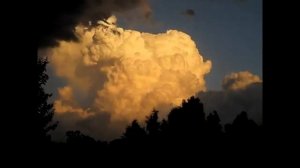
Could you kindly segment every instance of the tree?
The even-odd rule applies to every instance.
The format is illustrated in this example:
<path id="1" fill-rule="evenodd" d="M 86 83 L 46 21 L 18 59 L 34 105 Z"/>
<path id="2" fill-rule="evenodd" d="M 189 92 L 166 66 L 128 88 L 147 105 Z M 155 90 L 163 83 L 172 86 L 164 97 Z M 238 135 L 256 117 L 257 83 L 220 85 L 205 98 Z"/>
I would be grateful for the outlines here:
<path id="1" fill-rule="evenodd" d="M 96 144 L 96 141 L 91 137 L 83 134 L 79 131 L 77 130 L 75 131 L 67 131 L 66 134 L 67 137 L 66 142 L 69 144 Z"/>
<path id="2" fill-rule="evenodd" d="M 163 119 L 160 126 L 161 130 L 165 135 L 168 130 L 168 121 L 165 119 Z"/>
<path id="3" fill-rule="evenodd" d="M 51 136 L 47 134 L 50 130 L 54 130 L 57 126 L 59 122 L 51 123 L 54 113 L 53 104 L 48 102 L 48 100 L 52 95 L 45 92 L 44 88 L 43 88 L 47 81 L 49 77 L 46 73 L 46 66 L 48 62 L 48 60 L 46 59 L 38 58 L 36 69 L 37 69 L 37 88 L 37 95 L 36 104 L 35 109 L 36 107 L 36 112 L 34 113 L 35 127 L 34 127 L 37 138 L 36 139 L 37 141 L 42 143 L 44 142 L 48 142 L 51 140 Z"/>
<path id="4" fill-rule="evenodd" d="M 226 124 L 225 126 L 225 130 L 228 135 L 242 137 L 248 137 L 252 136 L 257 133 L 258 127 L 258 126 L 253 120 L 249 119 L 247 113 L 244 111 L 242 111 L 234 120 L 232 124 Z"/>
<path id="5" fill-rule="evenodd" d="M 207 117 L 207 130 L 206 130 L 208 135 L 212 136 L 216 136 L 221 135 L 222 131 L 222 125 L 220 123 L 221 120 L 220 120 L 219 116 L 216 111 L 213 111 L 213 113 L 210 113 Z"/>
<path id="6" fill-rule="evenodd" d="M 124 138 L 129 140 L 132 141 L 137 141 L 142 139 L 146 136 L 146 132 L 145 132 L 144 128 L 141 127 L 137 121 L 138 120 L 134 120 L 131 124 L 131 125 L 127 127 L 125 132 L 123 136 Z"/>
<path id="7" fill-rule="evenodd" d="M 199 98 L 195 98 L 194 96 L 190 97 L 187 101 L 183 100 L 182 105 L 178 107 L 173 108 L 169 114 L 168 116 L 168 120 L 169 128 L 171 132 L 171 134 L 180 136 L 184 138 L 192 136 L 197 136 L 202 133 L 204 129 L 205 119 L 205 115 L 203 107 L 203 104 L 201 103 Z"/>
<path id="8" fill-rule="evenodd" d="M 146 117 L 146 130 L 150 137 L 151 136 L 157 136 L 160 131 L 160 124 L 158 120 L 158 112 L 157 110 L 153 110 L 151 114 L 149 114 L 151 115 Z"/>

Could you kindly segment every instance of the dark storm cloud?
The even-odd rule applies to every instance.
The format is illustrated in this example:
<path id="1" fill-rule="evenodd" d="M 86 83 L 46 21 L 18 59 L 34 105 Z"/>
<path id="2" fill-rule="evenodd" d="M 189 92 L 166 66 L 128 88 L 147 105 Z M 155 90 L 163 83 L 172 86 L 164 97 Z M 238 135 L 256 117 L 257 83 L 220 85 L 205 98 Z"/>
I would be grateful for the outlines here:
<path id="1" fill-rule="evenodd" d="M 94 21 L 101 19 L 107 18 L 114 12 L 120 12 L 132 9 L 138 7 L 142 8 L 143 14 L 147 19 L 151 14 L 151 10 L 147 0 L 76 0 L 72 1 L 54 0 L 45 0 L 40 2 L 37 15 L 39 16 L 38 23 L 38 47 L 47 47 L 56 45 L 56 40 L 76 40 L 73 31 L 74 27 L 79 23 L 88 24 L 88 21 Z"/>
<path id="2" fill-rule="evenodd" d="M 185 10 L 183 14 L 189 16 L 194 16 L 195 15 L 195 11 L 192 9 L 189 9 Z"/>
<path id="3" fill-rule="evenodd" d="M 37 16 L 38 14 L 38 47 L 52 46 L 56 44 L 56 39 L 74 40 L 75 38 L 73 34 L 72 30 L 74 26 L 78 21 L 79 16 L 83 11 L 86 4 L 83 0 L 71 1 L 49 0 L 44 0 L 46 1 L 41 1 L 39 6 Z"/>

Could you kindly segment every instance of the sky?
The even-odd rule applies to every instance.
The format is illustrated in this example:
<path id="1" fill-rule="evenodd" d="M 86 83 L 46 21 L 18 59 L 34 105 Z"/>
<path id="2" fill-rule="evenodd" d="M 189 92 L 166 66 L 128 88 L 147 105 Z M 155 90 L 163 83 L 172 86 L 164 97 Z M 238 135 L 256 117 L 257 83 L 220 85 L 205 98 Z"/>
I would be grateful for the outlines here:
<path id="1" fill-rule="evenodd" d="M 211 73 L 206 77 L 207 81 L 207 88 L 210 90 L 220 90 L 223 77 L 227 74 L 234 72 L 247 70 L 262 77 L 262 0 L 184 0 L 184 4 L 182 0 L 150 0 L 149 2 L 153 11 L 153 19 L 157 26 L 150 26 L 147 24 L 137 22 L 135 25 L 128 25 L 125 20 L 120 19 L 119 24 L 121 27 L 135 29 L 154 33 L 163 32 L 169 29 L 174 29 L 182 31 L 190 35 L 196 43 L 202 55 L 213 62 Z M 187 9 L 191 9 L 195 12 L 193 16 L 184 14 Z"/>
<path id="2" fill-rule="evenodd" d="M 118 23 L 120 27 L 153 33 L 159 33 L 164 32 L 169 29 L 174 29 L 182 31 L 190 35 L 196 43 L 200 53 L 204 56 L 204 59 L 210 59 L 213 63 L 210 74 L 206 76 L 207 86 L 208 90 L 220 90 L 223 77 L 227 74 L 234 72 L 247 70 L 261 77 L 262 78 L 262 0 L 186 0 L 184 4 L 181 0 L 148 0 L 152 10 L 152 20 L 151 24 L 141 21 L 129 22 L 125 18 L 119 17 Z M 60 86 L 65 82 L 62 80 L 50 79 L 51 86 Z M 189 9 L 194 10 L 194 15 L 188 15 L 184 13 Z M 49 73 L 53 73 L 50 68 Z M 53 88 L 49 90 L 53 93 Z M 120 17 L 124 14 L 121 12 Z"/>
<path id="3" fill-rule="evenodd" d="M 57 0 L 47 2 L 55 8 L 58 4 L 58 9 L 44 12 L 50 16 L 45 20 L 40 33 L 38 55 L 47 56 L 50 62 L 48 68 L 49 79 L 46 87 L 46 91 L 54 94 L 49 101 L 54 102 L 55 113 L 54 120 L 58 120 L 60 124 L 54 133 L 54 139 L 61 139 L 64 135 L 65 131 L 78 129 L 97 138 L 116 138 L 123 130 L 128 123 L 134 119 L 143 120 L 151 111 L 154 107 L 160 111 L 161 117 L 165 117 L 171 108 L 180 104 L 182 99 L 186 99 L 193 95 L 200 97 L 207 113 L 217 110 L 223 124 L 230 122 L 243 110 L 248 112 L 249 117 L 260 123 L 262 118 L 262 0 L 139 0 L 135 1 L 111 0 L 98 1 L 94 0 L 86 0 L 84 7 L 81 3 L 71 5 L 61 3 Z M 95 24 L 99 18 L 106 19 L 107 23 Z M 89 20 L 93 20 L 93 25 L 88 27 Z M 109 28 L 104 27 L 109 22 Z"/>

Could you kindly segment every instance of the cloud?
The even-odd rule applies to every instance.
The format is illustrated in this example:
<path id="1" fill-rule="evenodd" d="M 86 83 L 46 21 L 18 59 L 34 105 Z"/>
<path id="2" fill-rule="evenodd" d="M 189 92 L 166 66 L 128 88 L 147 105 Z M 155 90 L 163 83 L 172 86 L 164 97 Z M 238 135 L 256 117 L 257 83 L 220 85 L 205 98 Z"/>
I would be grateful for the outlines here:
<path id="1" fill-rule="evenodd" d="M 120 136 L 123 132 L 127 123 L 126 121 L 110 122 L 110 115 L 107 113 L 98 113 L 94 115 L 83 118 L 82 117 L 79 113 L 56 113 L 53 120 L 57 120 L 60 121 L 60 122 L 58 126 L 54 132 L 52 132 L 52 136 L 53 140 L 58 141 L 65 141 L 66 139 L 65 134 L 67 131 L 74 130 L 80 130 L 83 134 L 88 135 L 98 140 L 104 140 L 108 141 Z"/>
<path id="2" fill-rule="evenodd" d="M 258 83 L 262 82 L 259 76 L 253 74 L 247 71 L 243 71 L 236 73 L 232 73 L 229 75 L 225 76 L 225 77 L 222 84 L 223 89 L 228 90 L 239 90 L 245 88 L 251 84 L 254 83 Z"/>
<path id="3" fill-rule="evenodd" d="M 184 11 L 183 14 L 189 16 L 194 16 L 195 15 L 195 11 L 192 9 L 188 9 Z"/>
<path id="4" fill-rule="evenodd" d="M 242 111 L 247 111 L 249 118 L 254 119 L 257 123 L 262 123 L 262 80 L 256 75 L 250 74 L 252 73 L 245 71 L 241 71 L 243 72 L 233 73 L 224 77 L 223 84 L 222 83 L 223 89 L 222 91 L 217 91 L 199 92 L 198 96 L 204 104 L 204 107 L 207 114 L 215 110 L 219 113 L 221 120 L 222 124 L 231 123 L 235 117 Z"/>
<path id="5" fill-rule="evenodd" d="M 147 0 L 85 0 L 71 1 L 49 0 L 45 0 L 39 4 L 38 11 L 39 18 L 43 18 L 38 20 L 38 48 L 56 46 L 58 40 L 74 41 L 78 40 L 74 34 L 74 27 L 79 24 L 86 24 L 90 21 L 96 22 L 97 20 L 106 18 L 116 12 L 121 13 L 129 10 L 138 9 L 135 15 L 141 15 L 146 18 L 150 17 L 152 12 L 151 8 Z"/>
<path id="6" fill-rule="evenodd" d="M 60 113 L 69 113 L 69 112 L 73 113 L 77 113 L 81 118 L 85 118 L 89 116 L 94 115 L 94 113 L 88 111 L 90 110 L 89 108 L 85 109 L 81 108 L 78 104 L 74 98 L 73 91 L 71 87 L 67 86 L 66 87 L 60 88 L 58 88 L 59 98 L 59 99 L 54 102 L 55 111 L 57 114 Z"/>
<path id="7" fill-rule="evenodd" d="M 210 72 L 212 62 L 208 60 L 204 61 L 197 48 L 195 43 L 190 36 L 182 32 L 175 30 L 169 30 L 165 33 L 153 34 L 135 31 L 136 30 L 125 30 L 107 21 L 105 22 L 99 22 L 99 26 L 86 27 L 82 25 L 78 25 L 75 29 L 79 41 L 75 42 L 59 41 L 59 46 L 47 50 L 51 68 L 54 70 L 56 76 L 67 81 L 67 85 L 58 89 L 59 95 L 54 104 L 57 116 L 62 116 L 69 115 L 76 116 L 76 123 L 67 128 L 79 128 L 78 121 L 92 120 L 96 117 L 104 115 L 108 115 L 107 119 L 110 127 L 106 127 L 108 132 L 116 128 L 125 128 L 126 124 L 130 122 L 134 119 L 143 120 L 151 112 L 153 108 L 160 110 L 161 117 L 166 116 L 170 109 L 175 106 L 180 105 L 183 99 L 186 99 L 198 92 L 206 90 L 205 81 L 204 76 Z M 81 124 L 80 128 L 97 135 L 98 130 L 92 127 L 87 127 L 87 124 Z M 70 123 L 66 116 L 59 119 L 63 123 L 65 119 Z M 117 18 L 112 17 L 107 20 L 114 20 Z M 99 120 L 99 125 L 103 124 Z"/>

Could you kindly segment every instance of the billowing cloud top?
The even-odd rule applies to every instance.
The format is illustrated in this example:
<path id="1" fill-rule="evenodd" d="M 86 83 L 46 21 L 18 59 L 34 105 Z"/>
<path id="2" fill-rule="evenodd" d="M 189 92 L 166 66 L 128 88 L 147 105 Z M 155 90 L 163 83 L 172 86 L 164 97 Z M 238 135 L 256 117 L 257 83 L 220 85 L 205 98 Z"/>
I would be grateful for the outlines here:
<path id="1" fill-rule="evenodd" d="M 232 73 L 224 77 L 222 85 L 223 89 L 228 90 L 237 90 L 245 88 L 251 84 L 256 83 L 260 83 L 262 82 L 259 76 L 253 74 L 247 71 L 240 71 L 242 72 Z"/>
<path id="2" fill-rule="evenodd" d="M 175 30 L 169 30 L 165 33 L 155 34 L 140 32 L 132 30 L 125 30 L 116 26 L 116 19 L 114 16 L 105 21 L 100 21 L 98 26 L 85 27 L 81 25 L 76 27 L 76 35 L 80 41 L 72 42 L 60 41 L 58 47 L 51 49 L 49 57 L 50 61 L 50 65 L 54 70 L 56 75 L 67 81 L 67 86 L 59 89 L 59 97 L 55 102 L 55 111 L 58 116 L 68 113 L 72 113 L 78 115 L 78 119 L 89 118 L 97 114 L 101 114 L 105 113 L 110 115 L 110 122 L 130 121 L 134 119 L 142 120 L 155 108 L 161 111 L 161 115 L 165 115 L 173 107 L 180 104 L 182 100 L 187 98 L 200 91 L 206 91 L 204 76 L 210 72 L 211 66 L 211 60 L 204 61 L 191 37 L 185 33 Z"/>

